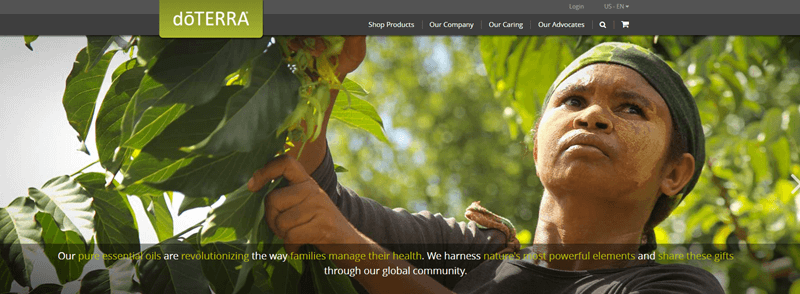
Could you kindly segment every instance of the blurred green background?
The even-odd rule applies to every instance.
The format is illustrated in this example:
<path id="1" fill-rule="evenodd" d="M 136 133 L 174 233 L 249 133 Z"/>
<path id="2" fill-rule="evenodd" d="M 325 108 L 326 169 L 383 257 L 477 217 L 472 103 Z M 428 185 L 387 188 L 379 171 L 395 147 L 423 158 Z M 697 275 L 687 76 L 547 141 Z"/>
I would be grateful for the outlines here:
<path id="1" fill-rule="evenodd" d="M 800 229 L 800 197 L 791 192 L 797 184 L 790 174 L 800 175 L 800 37 L 673 36 L 459 37 L 369 37 L 367 59 L 351 77 L 371 92 L 367 99 L 378 109 L 391 145 L 379 141 L 367 132 L 350 128 L 337 121 L 332 122 L 329 136 L 334 162 L 350 170 L 339 174 L 342 184 L 389 207 L 403 207 L 411 211 L 428 210 L 464 221 L 463 210 L 473 201 L 480 200 L 484 206 L 514 221 L 522 242 L 530 243 L 537 219 L 542 188 L 535 171 L 530 145 L 530 130 L 550 84 L 567 64 L 592 46 L 605 41 L 626 41 L 649 48 L 667 60 L 682 76 L 697 101 L 705 131 L 708 163 L 695 189 L 656 231 L 659 244 L 682 244 L 659 247 L 659 251 L 715 253 L 725 251 L 736 254 L 733 261 L 690 263 L 708 270 L 721 280 L 728 293 L 800 293 Z"/>

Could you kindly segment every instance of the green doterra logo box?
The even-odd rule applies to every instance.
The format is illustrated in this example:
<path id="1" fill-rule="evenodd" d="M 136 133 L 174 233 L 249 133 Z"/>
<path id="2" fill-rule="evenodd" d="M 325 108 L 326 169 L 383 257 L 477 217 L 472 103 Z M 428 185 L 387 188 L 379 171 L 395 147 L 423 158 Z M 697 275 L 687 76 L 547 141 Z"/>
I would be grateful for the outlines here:
<path id="1" fill-rule="evenodd" d="M 228 1 L 206 0 L 159 0 L 159 35 L 164 38 L 261 38 L 263 34 L 263 0 L 236 0 Z"/>

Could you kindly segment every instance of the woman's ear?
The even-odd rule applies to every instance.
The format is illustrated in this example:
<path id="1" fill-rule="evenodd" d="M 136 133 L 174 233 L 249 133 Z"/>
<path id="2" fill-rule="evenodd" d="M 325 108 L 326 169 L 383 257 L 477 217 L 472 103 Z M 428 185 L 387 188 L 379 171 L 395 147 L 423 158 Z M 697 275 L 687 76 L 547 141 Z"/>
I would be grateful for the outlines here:
<path id="1" fill-rule="evenodd" d="M 666 169 L 661 183 L 660 188 L 661 193 L 671 196 L 678 194 L 694 175 L 695 163 L 694 157 L 690 153 L 685 153 L 677 160 L 672 162 L 667 170 Z"/>

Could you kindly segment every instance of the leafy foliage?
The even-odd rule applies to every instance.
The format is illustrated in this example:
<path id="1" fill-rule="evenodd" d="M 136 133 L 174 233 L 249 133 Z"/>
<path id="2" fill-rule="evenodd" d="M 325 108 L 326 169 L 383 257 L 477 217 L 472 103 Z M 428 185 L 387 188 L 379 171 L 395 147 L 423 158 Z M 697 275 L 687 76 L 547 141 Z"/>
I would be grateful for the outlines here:
<path id="1" fill-rule="evenodd" d="M 33 261 L 36 248 L 31 246 L 24 246 L 28 244 L 39 244 L 42 242 L 41 227 L 34 219 L 36 212 L 35 204 L 32 199 L 24 197 L 19 197 L 10 203 L 7 207 L 0 210 L 0 235 L 4 236 L 2 244 L 2 257 L 7 268 L 11 270 L 11 274 L 18 283 L 23 286 L 31 286 L 30 276 L 33 270 Z"/>
<path id="2" fill-rule="evenodd" d="M 63 99 L 64 107 L 67 113 L 67 117 L 71 125 L 78 133 L 78 141 L 84 142 L 93 118 L 95 105 L 106 70 L 114 52 L 107 53 L 96 60 L 97 64 L 92 66 L 88 50 L 84 49 L 77 56 L 71 72 L 67 78 L 66 84 L 66 88 Z M 85 152 L 85 146 L 81 148 Z"/>
<path id="3" fill-rule="evenodd" d="M 301 274 L 294 267 L 243 258 L 202 260 L 183 258 L 183 254 L 229 254 L 247 256 L 256 251 L 275 253 L 282 248 L 282 242 L 269 231 L 263 216 L 264 198 L 281 180 L 257 193 L 248 192 L 245 185 L 254 172 L 275 156 L 284 152 L 288 127 L 297 127 L 290 116 L 319 117 L 320 104 L 311 105 L 324 95 L 301 95 L 301 91 L 328 94 L 329 81 L 308 83 L 307 74 L 288 62 L 291 51 L 271 43 L 272 38 L 246 39 L 164 40 L 156 37 L 134 36 L 128 42 L 117 36 L 87 36 L 87 47 L 80 51 L 66 81 L 63 103 L 70 124 L 83 144 L 91 125 L 95 125 L 98 162 L 106 169 L 105 173 L 83 172 L 88 166 L 71 175 L 54 177 L 40 188 L 30 188 L 28 196 L 19 198 L 0 211 L 0 232 L 3 237 L 0 290 L 8 290 L 13 280 L 33 293 L 51 293 L 78 287 L 81 293 L 211 293 L 272 292 L 276 287 L 295 290 Z M 199 232 L 185 238 L 186 231 L 175 234 L 171 212 L 173 192 L 179 192 L 186 196 L 177 211 L 209 206 L 225 194 L 227 200 L 210 212 L 206 220 L 189 229 L 202 228 Z M 142 251 L 138 225 L 128 196 L 137 196 L 145 206 L 145 212 L 160 242 Z M 31 279 L 33 268 L 44 264 L 34 262 L 39 255 L 48 257 L 62 285 L 46 284 Z M 112 57 L 125 51 L 131 58 L 112 71 L 109 92 L 99 93 Z M 107 268 L 83 273 L 84 265 L 102 256 Z M 360 103 L 358 111 L 375 113 L 371 106 Z M 348 84 L 348 90 L 358 94 L 366 92 L 359 87 Z M 97 99 L 101 94 L 103 98 L 95 118 Z M 26 47 L 36 38 L 26 38 Z M 369 119 L 380 121 L 376 114 Z M 310 124 L 311 132 L 319 128 Z"/>

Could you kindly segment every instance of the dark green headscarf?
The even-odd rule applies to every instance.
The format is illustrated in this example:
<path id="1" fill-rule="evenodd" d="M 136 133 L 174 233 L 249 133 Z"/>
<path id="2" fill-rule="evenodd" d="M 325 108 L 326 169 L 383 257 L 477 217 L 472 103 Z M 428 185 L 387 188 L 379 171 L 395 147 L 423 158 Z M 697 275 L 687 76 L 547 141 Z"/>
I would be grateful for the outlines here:
<path id="1" fill-rule="evenodd" d="M 704 134 L 695 101 L 679 74 L 672 69 L 665 61 L 645 48 L 633 44 L 610 42 L 597 45 L 577 58 L 564 70 L 560 74 L 550 88 L 544 102 L 544 110 L 551 96 L 556 88 L 567 78 L 585 66 L 597 63 L 610 63 L 626 66 L 636 71 L 646 79 L 649 83 L 663 98 L 668 106 L 673 123 L 681 136 L 685 139 L 687 150 L 695 159 L 695 168 L 693 177 L 682 190 L 680 199 L 671 204 L 673 210 L 693 188 L 699 179 L 705 160 Z M 648 245 L 652 245 L 651 252 L 655 247 L 655 241 L 651 230 L 648 237 Z"/>

